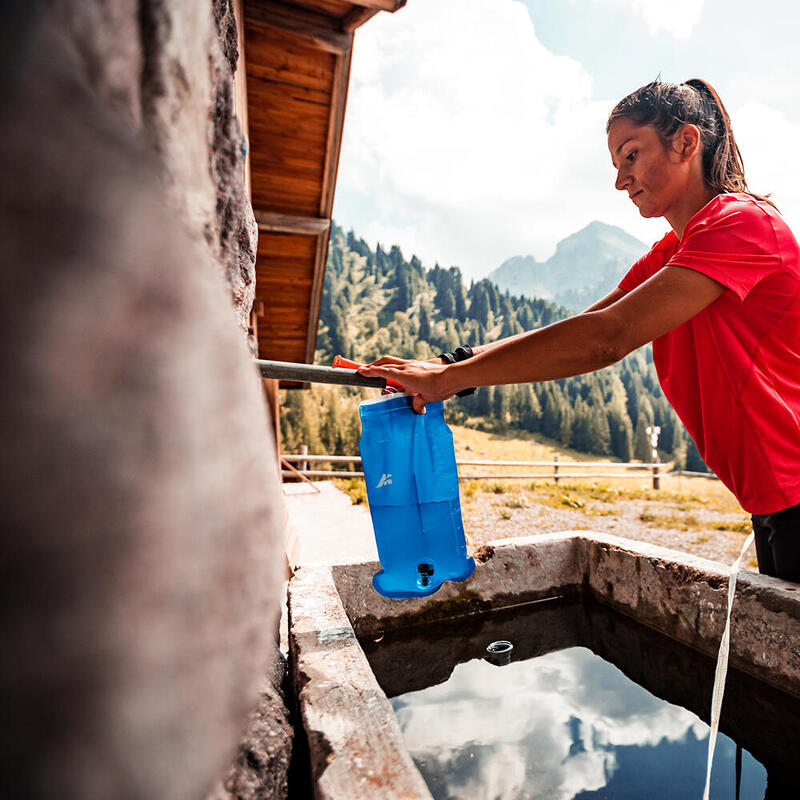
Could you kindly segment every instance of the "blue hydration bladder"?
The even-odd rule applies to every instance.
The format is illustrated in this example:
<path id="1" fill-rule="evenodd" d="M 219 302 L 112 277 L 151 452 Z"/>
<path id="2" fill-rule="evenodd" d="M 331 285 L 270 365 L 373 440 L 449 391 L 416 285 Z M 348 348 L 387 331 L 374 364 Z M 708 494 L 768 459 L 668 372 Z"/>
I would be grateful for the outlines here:
<path id="1" fill-rule="evenodd" d="M 474 570 L 474 560 L 467 554 L 459 500 L 458 479 L 451 431 L 444 421 L 442 401 L 427 403 L 425 415 L 416 414 L 411 407 L 412 398 L 404 394 L 396 394 L 360 403 L 359 409 L 362 425 L 360 449 L 377 548 L 382 569 L 373 576 L 373 586 L 382 595 L 393 598 L 405 598 L 427 596 L 437 591 L 445 580 L 459 581 L 468 578 Z"/>

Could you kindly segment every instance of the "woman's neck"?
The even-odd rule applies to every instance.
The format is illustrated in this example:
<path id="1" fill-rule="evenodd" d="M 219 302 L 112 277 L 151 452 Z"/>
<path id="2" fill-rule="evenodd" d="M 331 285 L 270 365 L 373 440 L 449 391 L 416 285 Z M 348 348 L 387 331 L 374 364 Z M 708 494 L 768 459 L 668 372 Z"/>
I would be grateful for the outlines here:
<path id="1" fill-rule="evenodd" d="M 675 207 L 668 212 L 665 217 L 676 234 L 679 240 L 682 239 L 683 233 L 688 222 L 718 194 L 703 183 L 692 190 L 688 190 L 682 194 L 680 200 Z"/>

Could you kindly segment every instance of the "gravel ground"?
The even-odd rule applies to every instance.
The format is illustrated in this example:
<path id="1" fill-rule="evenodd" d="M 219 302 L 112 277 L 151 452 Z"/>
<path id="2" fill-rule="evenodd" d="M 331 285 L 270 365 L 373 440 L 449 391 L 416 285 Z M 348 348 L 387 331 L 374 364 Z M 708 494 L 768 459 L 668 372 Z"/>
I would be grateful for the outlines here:
<path id="1" fill-rule="evenodd" d="M 470 497 L 462 497 L 462 514 L 469 550 L 473 551 L 489 541 L 518 536 L 528 536 L 558 531 L 585 530 L 607 533 L 629 539 L 646 542 L 729 564 L 737 558 L 749 530 L 742 530 L 750 519 L 741 513 L 726 513 L 700 507 L 685 508 L 680 502 L 626 499 L 615 502 L 572 501 L 569 494 L 555 500 L 559 507 L 537 501 L 521 493 L 512 492 L 500 494 L 478 491 Z M 742 569 L 757 571 L 755 548 L 751 545 L 742 563 Z M 569 507 L 570 502 L 583 502 L 584 508 Z M 719 526 L 737 527 L 737 530 L 718 530 Z"/>

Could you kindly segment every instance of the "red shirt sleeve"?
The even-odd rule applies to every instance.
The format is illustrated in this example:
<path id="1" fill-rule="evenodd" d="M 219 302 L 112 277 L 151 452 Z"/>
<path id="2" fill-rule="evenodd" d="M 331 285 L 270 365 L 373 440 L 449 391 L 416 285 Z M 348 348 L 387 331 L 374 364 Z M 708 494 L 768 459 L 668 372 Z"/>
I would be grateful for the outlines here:
<path id="1" fill-rule="evenodd" d="M 673 231 L 669 231 L 664 237 L 653 245 L 650 251 L 636 261 L 619 283 L 619 287 L 625 291 L 630 292 L 657 272 L 664 266 L 669 255 L 674 252 L 677 239 Z"/>
<path id="2" fill-rule="evenodd" d="M 761 280 L 780 269 L 781 257 L 769 215 L 753 201 L 729 195 L 716 198 L 708 212 L 690 221 L 685 230 L 683 238 L 668 264 L 690 268 L 706 275 L 732 291 L 742 301 Z"/>

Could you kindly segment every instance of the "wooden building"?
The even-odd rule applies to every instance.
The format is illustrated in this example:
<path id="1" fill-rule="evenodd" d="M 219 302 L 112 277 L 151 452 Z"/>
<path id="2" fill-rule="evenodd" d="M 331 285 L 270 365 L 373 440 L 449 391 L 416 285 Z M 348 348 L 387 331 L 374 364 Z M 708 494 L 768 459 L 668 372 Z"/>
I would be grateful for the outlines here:
<path id="1" fill-rule="evenodd" d="M 259 229 L 256 288 L 252 326 L 257 337 L 259 358 L 309 363 L 313 361 L 346 102 L 354 34 L 357 28 L 381 11 L 394 12 L 405 4 L 406 0 L 236 0 L 240 40 L 240 60 L 237 75 L 237 110 L 249 141 L 248 184 Z"/>

